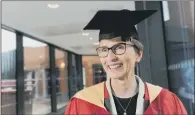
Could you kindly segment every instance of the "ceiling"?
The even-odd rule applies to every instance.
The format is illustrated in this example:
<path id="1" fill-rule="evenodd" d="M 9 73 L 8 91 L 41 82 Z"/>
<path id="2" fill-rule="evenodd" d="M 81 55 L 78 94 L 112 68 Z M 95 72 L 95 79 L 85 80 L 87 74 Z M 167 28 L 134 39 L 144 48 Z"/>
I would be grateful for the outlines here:
<path id="1" fill-rule="evenodd" d="M 98 31 L 82 31 L 83 27 L 88 23 L 98 10 L 106 9 L 109 10 L 117 10 L 124 9 L 134 10 L 135 8 L 134 1 L 54 1 L 2 1 L 2 24 L 17 30 L 21 31 L 37 38 L 41 40 L 55 45 L 78 54 L 85 55 L 96 55 L 95 49 L 97 45 L 93 44 L 98 42 Z M 58 4 L 59 6 L 58 8 L 54 9 L 48 7 L 48 4 Z M 89 33 L 89 35 L 85 36 L 81 33 Z"/>

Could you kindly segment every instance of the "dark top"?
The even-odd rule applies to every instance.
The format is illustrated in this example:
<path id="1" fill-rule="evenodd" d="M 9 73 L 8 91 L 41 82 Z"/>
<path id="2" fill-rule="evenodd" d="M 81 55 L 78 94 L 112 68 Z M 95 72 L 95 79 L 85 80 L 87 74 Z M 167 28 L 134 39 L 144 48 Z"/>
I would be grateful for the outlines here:
<path id="1" fill-rule="evenodd" d="M 120 98 L 113 95 L 114 100 L 116 108 L 118 115 L 123 115 L 124 113 L 124 108 L 125 110 L 128 104 L 129 103 L 129 106 L 128 107 L 126 111 L 127 115 L 135 115 L 136 113 L 136 109 L 137 101 L 138 93 L 134 96 L 133 96 L 130 103 L 129 102 L 130 101 L 130 98 Z M 119 102 L 117 100 L 118 98 Z M 119 103 L 120 101 L 121 105 Z M 123 108 L 121 106 L 122 104 Z"/>

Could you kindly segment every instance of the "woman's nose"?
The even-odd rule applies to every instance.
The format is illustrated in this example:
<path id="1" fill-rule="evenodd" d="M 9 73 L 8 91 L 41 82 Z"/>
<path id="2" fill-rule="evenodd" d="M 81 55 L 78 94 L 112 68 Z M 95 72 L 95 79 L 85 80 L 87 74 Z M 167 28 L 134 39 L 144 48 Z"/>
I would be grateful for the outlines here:
<path id="1" fill-rule="evenodd" d="M 108 60 L 113 62 L 118 60 L 117 56 L 114 54 L 112 50 L 109 50 L 107 58 Z"/>

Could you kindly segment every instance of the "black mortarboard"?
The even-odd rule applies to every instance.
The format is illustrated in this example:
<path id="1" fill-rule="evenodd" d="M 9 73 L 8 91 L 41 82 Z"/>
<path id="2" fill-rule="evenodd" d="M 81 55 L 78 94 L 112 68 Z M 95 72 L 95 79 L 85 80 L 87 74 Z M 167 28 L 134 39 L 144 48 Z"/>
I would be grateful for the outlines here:
<path id="1" fill-rule="evenodd" d="M 132 37 L 130 36 L 133 34 L 138 34 L 136 29 L 135 26 L 137 24 L 143 20 L 147 18 L 155 12 L 157 11 L 155 10 L 145 10 L 135 11 L 131 11 L 124 9 L 126 10 L 102 10 L 98 11 L 92 19 L 87 25 L 85 28 L 84 26 L 84 30 L 100 30 L 99 37 L 99 41 L 103 39 L 113 38 L 121 36 L 123 40 L 127 40 L 126 38 Z"/>

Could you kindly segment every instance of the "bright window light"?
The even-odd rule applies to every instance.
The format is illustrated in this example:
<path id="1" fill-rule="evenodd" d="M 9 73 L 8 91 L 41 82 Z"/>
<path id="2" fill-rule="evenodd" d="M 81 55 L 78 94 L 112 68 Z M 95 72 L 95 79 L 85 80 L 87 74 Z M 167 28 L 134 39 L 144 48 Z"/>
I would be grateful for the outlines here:
<path id="1" fill-rule="evenodd" d="M 170 15 L 169 10 L 168 1 L 164 1 L 162 2 L 163 4 L 163 9 L 164 21 L 166 21 L 170 20 Z"/>
<path id="2" fill-rule="evenodd" d="M 23 46 L 26 47 L 34 47 L 32 48 L 41 47 L 47 46 L 47 44 L 40 42 L 36 40 L 34 40 L 28 37 L 24 36 L 23 39 Z"/>
<path id="3" fill-rule="evenodd" d="M 6 52 L 11 51 L 16 49 L 16 34 L 13 32 L 12 32 L 2 29 L 2 52 Z"/>

